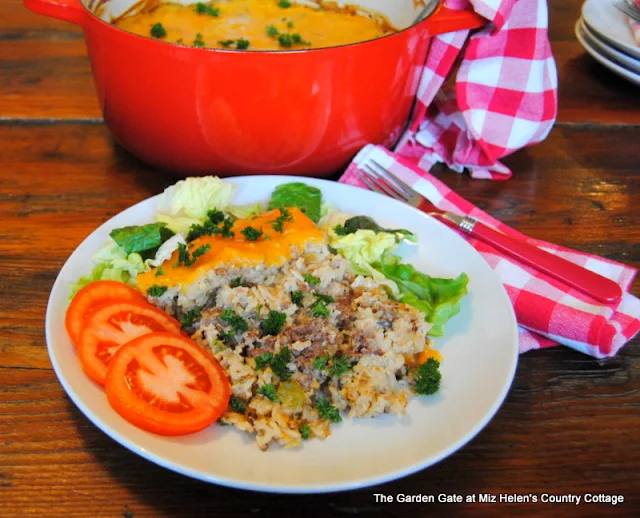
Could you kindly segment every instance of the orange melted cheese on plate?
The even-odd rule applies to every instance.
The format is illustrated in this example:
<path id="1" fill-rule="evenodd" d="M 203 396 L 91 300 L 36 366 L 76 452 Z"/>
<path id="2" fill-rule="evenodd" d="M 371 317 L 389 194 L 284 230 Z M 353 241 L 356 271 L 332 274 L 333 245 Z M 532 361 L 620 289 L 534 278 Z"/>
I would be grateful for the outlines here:
<path id="1" fill-rule="evenodd" d="M 155 37 L 164 41 L 200 47 L 237 49 L 244 50 L 279 50 L 313 48 L 336 46 L 374 39 L 396 31 L 381 15 L 367 15 L 351 6 L 340 7 L 328 4 L 323 8 L 316 8 L 291 2 L 272 0 L 220 0 L 215 2 L 197 3 L 187 5 L 147 1 L 139 11 L 114 20 L 114 24 L 122 29 L 145 36 Z"/>
<path id="2" fill-rule="evenodd" d="M 321 243 L 325 240 L 324 233 L 300 210 L 292 207 L 288 209 L 291 215 L 291 221 L 284 222 L 282 232 L 273 229 L 273 223 L 280 214 L 280 209 L 275 209 L 250 219 L 235 221 L 232 228 L 234 236 L 230 238 L 224 238 L 219 235 L 203 236 L 192 241 L 187 245 L 191 255 L 200 247 L 209 247 L 205 253 L 197 258 L 191 266 L 178 265 L 180 252 L 176 251 L 161 266 L 140 274 L 136 278 L 138 289 L 144 293 L 152 286 L 159 285 L 170 287 L 190 285 L 206 272 L 220 266 L 253 267 L 262 265 L 267 267 L 280 266 L 292 257 L 294 252 L 303 250 L 307 244 L 312 242 Z M 258 240 L 250 241 L 241 232 L 247 227 L 251 227 L 264 233 Z M 160 267 L 164 273 L 157 276 Z"/>

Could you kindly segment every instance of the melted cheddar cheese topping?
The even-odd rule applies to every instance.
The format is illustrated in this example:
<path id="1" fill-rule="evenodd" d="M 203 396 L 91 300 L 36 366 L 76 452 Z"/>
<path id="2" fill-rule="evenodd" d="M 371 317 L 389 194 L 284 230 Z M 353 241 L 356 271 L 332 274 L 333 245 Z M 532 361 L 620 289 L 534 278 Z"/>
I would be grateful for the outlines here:
<path id="1" fill-rule="evenodd" d="M 185 5 L 167 2 L 148 2 L 137 12 L 133 12 L 113 21 L 119 28 L 148 37 L 155 37 L 163 41 L 191 46 L 248 50 L 281 50 L 328 47 L 370 40 L 396 31 L 381 15 L 368 16 L 352 7 L 327 6 L 320 9 L 292 2 L 284 9 L 278 0 L 227 0 Z"/>
<path id="2" fill-rule="evenodd" d="M 181 286 L 185 287 L 197 281 L 203 273 L 220 266 L 251 267 L 263 265 L 267 267 L 280 266 L 293 256 L 294 251 L 300 252 L 311 242 L 322 243 L 325 238 L 324 233 L 299 209 L 293 207 L 288 209 L 292 220 L 284 223 L 281 233 L 273 228 L 273 223 L 280 214 L 280 209 L 275 209 L 250 219 L 235 221 L 232 228 L 234 236 L 230 238 L 224 238 L 219 235 L 202 236 L 187 244 L 190 255 L 202 246 L 210 248 L 190 266 L 178 265 L 179 252 L 175 251 L 159 268 L 154 268 L 137 276 L 136 280 L 139 290 L 145 293 L 152 286 L 157 285 L 170 287 Z M 247 227 L 262 230 L 263 235 L 255 241 L 250 241 L 240 232 Z M 164 273 L 156 276 L 160 267 Z"/>

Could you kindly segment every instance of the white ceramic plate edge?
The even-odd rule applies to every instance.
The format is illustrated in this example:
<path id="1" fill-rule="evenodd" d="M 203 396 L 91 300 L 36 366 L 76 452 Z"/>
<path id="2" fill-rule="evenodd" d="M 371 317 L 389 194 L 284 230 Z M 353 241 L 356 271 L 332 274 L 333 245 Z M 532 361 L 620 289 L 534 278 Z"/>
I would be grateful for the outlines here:
<path id="1" fill-rule="evenodd" d="M 481 431 L 493 417 L 502 404 L 513 381 L 517 365 L 518 356 L 517 347 L 517 329 L 515 317 L 509 299 L 496 274 L 487 266 L 487 275 L 492 276 L 500 289 L 500 295 L 504 304 L 510 309 L 510 317 L 506 331 L 512 341 L 512 358 L 507 358 L 509 369 L 493 404 L 468 432 L 436 455 L 378 476 L 366 477 L 348 483 L 324 484 L 303 484 L 293 487 L 286 485 L 266 483 L 246 483 L 240 480 L 208 475 L 178 463 L 170 461 L 149 451 L 132 440 L 120 434 L 98 416 L 84 402 L 67 382 L 55 351 L 55 347 L 50 339 L 53 335 L 52 325 L 53 295 L 67 281 L 58 276 L 53 286 L 46 313 L 46 333 L 49 352 L 53 367 L 63 387 L 73 402 L 97 427 L 126 448 L 142 457 L 170 470 L 201 480 L 235 488 L 277 493 L 322 493 L 357 489 L 390 481 L 412 474 L 438 462 L 450 455 L 467 443 Z M 270 177 L 276 181 L 302 181 L 320 188 L 324 185 L 333 185 L 335 182 L 305 178 L 289 177 Z M 135 211 L 158 196 L 154 196 L 123 211 Z M 111 219 L 102 225 L 83 241 L 79 248 L 96 233 L 109 226 Z M 460 242 L 472 254 L 478 254 L 472 246 L 456 235 Z M 238 177 L 229 180 L 235 183 L 250 181 L 256 177 Z M 361 190 L 357 188 L 343 185 L 341 188 L 353 189 L 354 196 Z M 417 210 L 403 205 L 404 209 L 416 212 L 424 217 L 428 217 Z M 454 233 L 439 222 L 429 218 L 432 223 L 443 227 L 449 232 Z M 383 198 L 387 203 L 400 204 L 388 198 Z M 71 261 L 74 251 L 61 270 Z"/>
<path id="2" fill-rule="evenodd" d="M 597 61 L 611 71 L 633 83 L 638 86 L 640 86 L 640 75 L 636 74 L 613 61 L 599 52 L 598 50 L 593 47 L 591 43 L 587 41 L 581 27 L 581 20 L 577 20 L 575 27 L 575 33 L 578 40 L 585 50 Z"/>
<path id="3" fill-rule="evenodd" d="M 589 44 L 602 55 L 609 58 L 616 63 L 633 73 L 640 74 L 640 60 L 634 58 L 618 50 L 614 47 L 610 45 L 605 41 L 599 38 L 589 27 L 581 17 L 578 22 L 580 25 L 580 30 L 582 31 L 582 35 Z"/>
<path id="4" fill-rule="evenodd" d="M 613 0 L 586 0 L 583 5 L 581 10 L 582 18 L 591 30 L 613 46 L 637 59 L 640 59 L 640 47 L 635 43 L 629 26 L 624 17 L 625 15 L 617 10 L 613 4 Z"/>

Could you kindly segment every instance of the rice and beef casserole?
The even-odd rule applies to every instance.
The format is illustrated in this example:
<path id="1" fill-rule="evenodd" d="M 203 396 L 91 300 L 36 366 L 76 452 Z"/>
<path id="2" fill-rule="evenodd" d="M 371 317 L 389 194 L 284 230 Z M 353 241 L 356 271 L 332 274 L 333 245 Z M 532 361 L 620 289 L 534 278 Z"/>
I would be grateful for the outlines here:
<path id="1" fill-rule="evenodd" d="M 330 250 L 326 234 L 301 212 L 292 209 L 279 232 L 266 232 L 266 222 L 273 221 L 277 211 L 234 225 L 235 241 L 224 242 L 221 236 L 208 236 L 191 242 L 191 254 L 206 247 L 200 266 L 184 274 L 185 264 L 166 264 L 139 277 L 138 282 L 145 292 L 164 273 L 166 289 L 151 301 L 186 322 L 192 338 L 208 349 L 228 375 L 232 393 L 230 405 L 220 421 L 255 435 L 259 447 L 264 450 L 274 441 L 284 447 L 297 447 L 303 439 L 326 438 L 330 433 L 330 425 L 341 420 L 341 410 L 353 417 L 373 417 L 382 413 L 403 414 L 413 391 L 410 370 L 429 344 L 428 332 L 431 327 L 423 313 L 411 306 L 391 299 L 383 287 L 371 278 L 355 274 L 346 259 Z M 261 232 L 260 239 L 252 240 L 245 229 L 250 224 Z"/>

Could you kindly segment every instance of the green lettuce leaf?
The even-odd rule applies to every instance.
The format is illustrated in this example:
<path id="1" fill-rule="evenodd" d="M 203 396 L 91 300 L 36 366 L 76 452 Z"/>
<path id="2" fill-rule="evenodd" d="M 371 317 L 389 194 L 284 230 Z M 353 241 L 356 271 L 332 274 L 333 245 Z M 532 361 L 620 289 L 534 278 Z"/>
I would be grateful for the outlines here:
<path id="1" fill-rule="evenodd" d="M 417 242 L 417 236 L 409 231 L 404 229 L 386 229 L 380 226 L 373 218 L 366 216 L 356 216 L 348 219 L 341 225 L 337 225 L 334 230 L 337 235 L 345 236 L 356 232 L 359 230 L 371 230 L 377 233 L 381 233 L 381 232 L 399 235 L 399 239 L 405 239 L 413 243 Z"/>
<path id="2" fill-rule="evenodd" d="M 145 258 L 153 258 L 160 245 L 173 236 L 174 232 L 168 228 L 165 223 L 154 223 L 140 226 L 129 226 L 115 229 L 110 232 L 110 237 L 123 249 L 126 254 L 138 253 Z"/>
<path id="3" fill-rule="evenodd" d="M 295 182 L 278 186 L 274 191 L 268 206 L 270 210 L 275 208 L 296 207 L 306 214 L 311 220 L 317 223 L 321 217 L 322 201 L 322 195 L 320 190 L 300 182 Z"/>
<path id="4" fill-rule="evenodd" d="M 384 262 L 372 264 L 375 268 L 397 284 L 401 295 L 399 300 L 415 307 L 424 313 L 426 321 L 434 324 L 428 335 L 432 336 L 442 336 L 444 331 L 444 324 L 460 311 L 460 301 L 467 293 L 468 277 L 464 272 L 456 278 L 436 278 L 420 272 L 409 264 L 401 264 L 398 256 L 385 257 Z"/>

